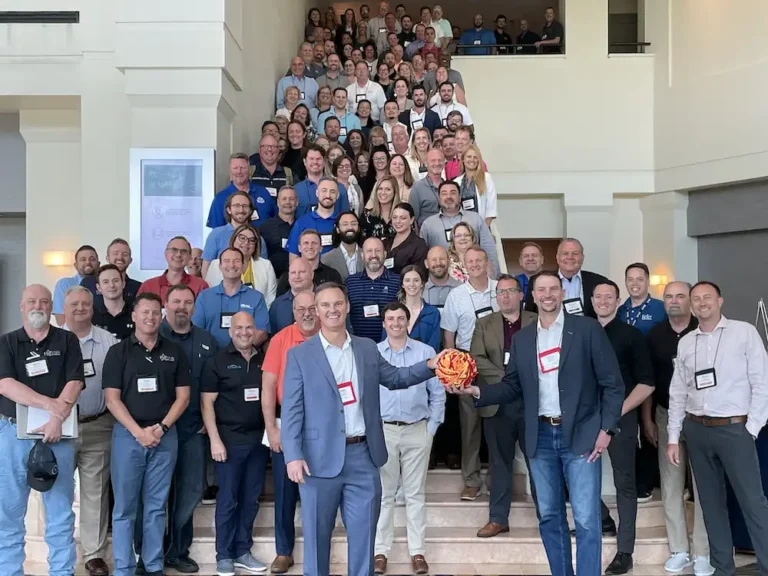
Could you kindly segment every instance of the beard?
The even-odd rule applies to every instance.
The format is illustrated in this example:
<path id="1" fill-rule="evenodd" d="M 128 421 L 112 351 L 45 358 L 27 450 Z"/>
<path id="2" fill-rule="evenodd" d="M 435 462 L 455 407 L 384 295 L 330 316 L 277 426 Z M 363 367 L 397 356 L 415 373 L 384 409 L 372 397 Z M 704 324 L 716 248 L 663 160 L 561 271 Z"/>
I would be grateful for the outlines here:
<path id="1" fill-rule="evenodd" d="M 47 315 L 43 312 L 38 310 L 32 310 L 27 314 L 27 319 L 31 327 L 36 330 L 39 330 L 45 327 L 49 322 Z"/>
<path id="2" fill-rule="evenodd" d="M 341 239 L 343 243 L 348 244 L 358 244 L 361 236 L 361 231 L 355 231 L 347 230 L 341 234 Z"/>

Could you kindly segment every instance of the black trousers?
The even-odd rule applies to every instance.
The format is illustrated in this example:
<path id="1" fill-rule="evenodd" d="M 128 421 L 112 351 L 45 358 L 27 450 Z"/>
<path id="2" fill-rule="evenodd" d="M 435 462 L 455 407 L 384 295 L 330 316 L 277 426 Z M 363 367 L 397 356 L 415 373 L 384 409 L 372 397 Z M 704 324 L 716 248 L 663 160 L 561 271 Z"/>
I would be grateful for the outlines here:
<path id="1" fill-rule="evenodd" d="M 630 554 L 634 552 L 636 532 L 637 502 L 637 493 L 635 473 L 635 449 L 637 445 L 638 423 L 638 417 L 637 410 L 633 410 L 619 419 L 620 432 L 611 439 L 608 449 L 613 471 L 614 482 L 616 490 L 619 521 L 618 525 L 617 546 L 617 552 Z M 603 521 L 609 516 L 608 507 L 601 501 L 601 509 Z"/>

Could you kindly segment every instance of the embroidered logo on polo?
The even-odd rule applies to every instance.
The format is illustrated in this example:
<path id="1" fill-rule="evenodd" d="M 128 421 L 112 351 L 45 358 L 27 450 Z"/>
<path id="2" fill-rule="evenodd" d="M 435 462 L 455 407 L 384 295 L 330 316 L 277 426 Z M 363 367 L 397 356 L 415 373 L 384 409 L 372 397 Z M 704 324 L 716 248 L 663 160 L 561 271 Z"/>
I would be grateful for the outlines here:
<path id="1" fill-rule="evenodd" d="M 260 197 L 257 197 L 256 202 L 259 203 L 265 203 L 265 202 L 264 198 Z"/>
<path id="2" fill-rule="evenodd" d="M 59 350 L 47 350 L 44 352 L 44 356 L 48 357 L 55 356 L 61 356 L 61 351 Z"/>
<path id="3" fill-rule="evenodd" d="M 31 351 L 29 356 L 28 356 L 26 360 L 31 360 L 40 358 L 40 355 L 37 353 L 33 351 Z"/>
<path id="4" fill-rule="evenodd" d="M 161 354 L 159 357 L 160 361 L 169 362 L 173 362 L 175 361 L 175 357 L 166 355 L 165 354 Z"/>
<path id="5" fill-rule="evenodd" d="M 227 369 L 232 370 L 237 369 L 241 369 L 241 365 L 231 364 L 227 366 Z"/>
<path id="6" fill-rule="evenodd" d="M 211 349 L 210 348 L 208 345 L 202 344 L 201 343 L 201 347 L 205 350 L 207 351 Z"/>
<path id="7" fill-rule="evenodd" d="M 240 306 L 240 308 L 252 309 L 252 306 L 248 304 L 241 303 Z"/>

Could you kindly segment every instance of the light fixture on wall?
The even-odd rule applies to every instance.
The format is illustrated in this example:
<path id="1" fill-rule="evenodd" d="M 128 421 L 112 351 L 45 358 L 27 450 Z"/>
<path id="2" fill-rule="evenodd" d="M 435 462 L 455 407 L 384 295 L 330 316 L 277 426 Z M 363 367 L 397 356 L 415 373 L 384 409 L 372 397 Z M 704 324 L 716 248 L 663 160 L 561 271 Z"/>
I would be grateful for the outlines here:
<path id="1" fill-rule="evenodd" d="M 665 275 L 651 275 L 650 278 L 650 285 L 653 286 L 659 286 L 666 285 L 667 283 L 667 276 Z"/>
<path id="2" fill-rule="evenodd" d="M 72 264 L 74 256 L 71 252 L 63 251 L 45 251 L 42 256 L 44 266 L 51 267 L 64 266 L 68 266 Z"/>

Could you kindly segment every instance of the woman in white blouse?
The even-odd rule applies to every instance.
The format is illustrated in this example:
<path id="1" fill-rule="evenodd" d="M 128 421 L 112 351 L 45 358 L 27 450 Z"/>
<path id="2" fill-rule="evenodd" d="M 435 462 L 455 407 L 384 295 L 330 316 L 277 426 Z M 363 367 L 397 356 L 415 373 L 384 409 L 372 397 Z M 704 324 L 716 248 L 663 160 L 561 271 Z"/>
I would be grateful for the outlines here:
<path id="1" fill-rule="evenodd" d="M 472 144 L 467 149 L 461 158 L 464 169 L 464 173 L 454 180 L 459 184 L 462 206 L 464 210 L 469 210 L 478 212 L 489 227 L 497 215 L 497 196 L 495 186 L 491 175 L 484 170 L 483 160 L 480 150 L 476 145 Z"/>
<path id="2" fill-rule="evenodd" d="M 242 282 L 260 292 L 264 296 L 267 307 L 270 307 L 276 296 L 277 281 L 272 264 L 268 259 L 260 257 L 261 249 L 261 238 L 259 232 L 249 224 L 244 224 L 235 228 L 229 242 L 229 247 L 236 248 L 242 252 L 247 264 L 242 274 Z M 218 285 L 223 279 L 219 265 L 219 259 L 211 261 L 205 280 L 211 286 Z"/>
<path id="3" fill-rule="evenodd" d="M 427 175 L 427 157 L 431 144 L 430 131 L 426 128 L 419 128 L 413 132 L 412 138 L 406 156 L 410 168 L 412 173 L 414 182 L 418 182 Z"/>

